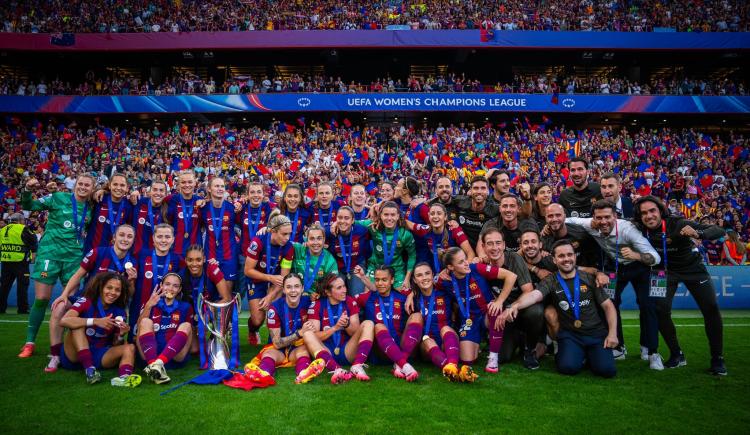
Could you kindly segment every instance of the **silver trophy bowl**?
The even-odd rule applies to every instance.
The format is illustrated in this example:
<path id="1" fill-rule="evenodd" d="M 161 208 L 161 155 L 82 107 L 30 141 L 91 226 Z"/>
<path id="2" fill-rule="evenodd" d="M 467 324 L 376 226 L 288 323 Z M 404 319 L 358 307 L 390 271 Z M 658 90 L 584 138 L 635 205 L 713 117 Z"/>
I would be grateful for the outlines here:
<path id="1" fill-rule="evenodd" d="M 230 353 L 228 337 L 231 337 L 232 330 L 232 319 L 234 310 L 240 310 L 240 295 L 236 294 L 230 302 L 214 302 L 208 301 L 202 296 L 198 301 L 197 314 L 209 334 L 206 338 L 208 352 L 210 357 L 209 364 L 209 369 L 216 370 L 227 370 L 228 366 L 227 357 Z"/>

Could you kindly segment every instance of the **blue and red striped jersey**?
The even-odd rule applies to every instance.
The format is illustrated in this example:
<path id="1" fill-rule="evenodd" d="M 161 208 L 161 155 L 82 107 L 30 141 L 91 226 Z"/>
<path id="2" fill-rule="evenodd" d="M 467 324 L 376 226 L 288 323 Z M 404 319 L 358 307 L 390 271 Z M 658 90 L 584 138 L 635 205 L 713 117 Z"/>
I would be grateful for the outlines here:
<path id="1" fill-rule="evenodd" d="M 135 237 L 132 250 L 133 254 L 137 256 L 144 249 L 148 251 L 153 249 L 153 231 L 155 226 L 164 223 L 162 209 L 163 203 L 158 206 L 153 205 L 150 198 L 141 198 L 136 206 L 133 207 L 131 222 L 135 229 Z M 151 208 L 149 211 L 149 204 L 151 204 Z"/>
<path id="2" fill-rule="evenodd" d="M 166 213 L 167 221 L 175 228 L 175 242 L 173 248 L 174 252 L 184 255 L 188 246 L 199 242 L 201 233 L 200 210 L 194 205 L 200 198 L 194 195 L 189 200 L 182 197 L 181 194 L 174 194 L 165 199 L 167 209 Z M 190 235 L 186 239 L 185 235 L 186 233 Z"/>
<path id="3" fill-rule="evenodd" d="M 204 251 L 208 259 L 215 259 L 224 261 L 231 260 L 235 261 L 238 253 L 238 243 L 235 235 L 234 228 L 236 218 L 233 204 L 224 200 L 221 207 L 215 207 L 209 200 L 200 211 L 202 225 L 205 230 L 204 245 Z"/>
<path id="4" fill-rule="evenodd" d="M 370 256 L 371 252 L 369 230 L 364 226 L 358 224 L 354 224 L 349 234 L 334 236 L 330 234 L 327 237 L 327 249 L 332 253 L 336 260 L 338 265 L 338 269 L 340 273 L 347 273 L 352 272 L 355 266 L 360 265 L 366 269 L 366 263 Z M 349 270 L 347 270 L 344 259 L 344 250 L 346 255 L 352 257 L 349 266 Z M 344 247 L 342 252 L 342 243 L 343 241 Z"/>
<path id="5" fill-rule="evenodd" d="M 77 312 L 81 318 L 104 318 L 110 316 L 113 318 L 120 316 L 125 320 L 127 315 L 124 309 L 114 305 L 104 308 L 103 304 L 101 300 L 93 301 L 82 296 L 72 305 L 71 310 Z M 85 334 L 90 348 L 96 348 L 98 349 L 112 346 L 119 332 L 117 328 L 107 329 L 96 326 L 87 326 L 85 329 Z"/>
<path id="6" fill-rule="evenodd" d="M 91 249 L 110 246 L 117 227 L 122 224 L 131 222 L 132 206 L 124 197 L 118 203 L 112 202 L 111 194 L 105 194 L 100 202 L 96 204 L 92 212 L 91 218 L 84 243 L 84 252 L 88 252 Z"/>
<path id="7" fill-rule="evenodd" d="M 240 248 L 243 255 L 247 250 L 251 240 L 255 237 L 258 230 L 266 227 L 269 216 L 274 207 L 268 202 L 263 202 L 257 207 L 253 207 L 249 204 L 245 205 L 240 213 L 237 214 L 237 220 L 236 224 L 241 228 L 241 237 Z"/>

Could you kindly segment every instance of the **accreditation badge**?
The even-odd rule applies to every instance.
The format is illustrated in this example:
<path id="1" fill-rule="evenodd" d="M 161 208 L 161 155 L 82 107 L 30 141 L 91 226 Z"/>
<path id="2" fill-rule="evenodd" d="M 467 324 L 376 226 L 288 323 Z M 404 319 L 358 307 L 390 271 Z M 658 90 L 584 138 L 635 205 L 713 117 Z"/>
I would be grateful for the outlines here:
<path id="1" fill-rule="evenodd" d="M 617 277 L 616 273 L 612 272 L 605 272 L 609 277 L 609 284 L 601 290 L 611 299 L 614 300 L 616 292 L 617 284 Z"/>
<path id="2" fill-rule="evenodd" d="M 650 285 L 649 296 L 655 298 L 665 298 L 667 293 L 667 281 L 666 272 L 662 270 L 652 270 L 650 274 Z"/>

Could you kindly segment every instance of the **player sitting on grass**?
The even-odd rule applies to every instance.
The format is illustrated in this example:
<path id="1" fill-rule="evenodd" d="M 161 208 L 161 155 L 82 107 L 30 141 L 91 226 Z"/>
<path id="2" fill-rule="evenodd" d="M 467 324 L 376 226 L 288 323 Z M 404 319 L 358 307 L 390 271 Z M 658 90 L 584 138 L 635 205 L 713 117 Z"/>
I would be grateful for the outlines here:
<path id="1" fill-rule="evenodd" d="M 79 296 L 79 285 L 83 278 L 86 285 L 95 276 L 100 273 L 110 271 L 122 274 L 129 281 L 129 286 L 123 288 L 128 300 L 133 290 L 132 286 L 137 276 L 137 271 L 133 266 L 134 261 L 130 253 L 134 238 L 135 231 L 133 227 L 128 224 L 118 226 L 112 241 L 112 246 L 105 248 L 97 248 L 90 250 L 81 262 L 79 268 L 67 283 L 62 293 L 52 304 L 52 310 L 50 318 L 50 338 L 51 348 L 50 360 L 44 371 L 51 373 L 56 371 L 60 360 L 60 348 L 63 332 L 60 320 Z"/>
<path id="2" fill-rule="evenodd" d="M 424 355 L 428 355 L 433 364 L 442 370 L 443 375 L 451 381 L 462 381 L 457 365 L 459 360 L 459 338 L 452 326 L 453 300 L 452 292 L 434 289 L 434 275 L 428 262 L 420 262 L 415 266 L 412 277 L 414 292 L 414 303 L 415 311 L 409 318 L 419 318 L 423 326 L 423 334 L 420 347 Z"/>
<path id="3" fill-rule="evenodd" d="M 374 325 L 372 321 L 367 320 L 360 322 L 359 315 L 360 310 L 354 298 L 347 295 L 348 291 L 344 279 L 337 274 L 331 273 L 318 280 L 318 291 L 320 299 L 312 302 L 308 311 L 309 318 L 315 327 L 317 338 L 328 351 L 332 354 L 335 361 L 342 366 L 351 364 L 351 372 L 359 381 L 370 381 L 369 377 L 365 371 L 365 365 L 371 349 L 374 337 Z M 315 351 L 320 350 L 315 343 Z"/>
<path id="4" fill-rule="evenodd" d="M 166 368 L 182 368 L 189 359 L 189 352 L 192 336 L 193 309 L 190 303 L 176 299 L 181 295 L 182 287 L 182 279 L 177 273 L 168 273 L 164 277 L 144 306 L 137 323 L 138 327 L 137 346 L 141 357 L 146 363 L 145 373 L 157 384 L 168 383 L 170 379 L 166 372 Z"/>
<path id="5" fill-rule="evenodd" d="M 325 367 L 323 359 L 316 359 L 311 362 L 310 355 L 307 348 L 304 344 L 302 337 L 305 332 L 314 330 L 312 322 L 307 319 L 307 311 L 310 304 L 310 298 L 303 294 L 303 284 L 301 276 L 295 273 L 290 273 L 283 278 L 282 288 L 284 297 L 277 300 L 269 307 L 267 314 L 267 321 L 270 344 L 264 347 L 256 358 L 244 368 L 247 375 L 265 383 L 274 384 L 273 378 L 277 365 L 281 367 L 295 365 L 296 376 L 295 383 L 307 383 L 321 373 Z"/>
<path id="6" fill-rule="evenodd" d="M 370 357 L 373 361 L 380 362 L 382 354 L 393 362 L 393 375 L 398 378 L 405 379 L 409 382 L 415 381 L 419 375 L 412 365 L 408 362 L 408 358 L 420 340 L 422 326 L 418 319 L 411 322 L 407 321 L 406 304 L 406 296 L 393 288 L 395 272 L 392 267 L 380 264 L 375 270 L 375 281 L 374 285 L 362 275 L 362 278 L 369 290 L 357 296 L 357 302 L 363 311 L 366 319 L 374 323 L 375 338 L 380 353 Z"/>
<path id="7" fill-rule="evenodd" d="M 97 369 L 119 366 L 118 377 L 112 379 L 112 386 L 134 387 L 140 384 L 142 377 L 132 374 L 135 355 L 135 346 L 127 343 L 117 344 L 130 329 L 125 320 L 128 295 L 127 290 L 128 282 L 120 273 L 104 272 L 95 276 L 88 285 L 83 297 L 77 300 L 62 318 L 60 325 L 69 330 L 65 337 L 60 362 L 63 368 L 74 370 L 84 368 L 88 384 L 93 384 L 101 380 L 101 376 Z"/>

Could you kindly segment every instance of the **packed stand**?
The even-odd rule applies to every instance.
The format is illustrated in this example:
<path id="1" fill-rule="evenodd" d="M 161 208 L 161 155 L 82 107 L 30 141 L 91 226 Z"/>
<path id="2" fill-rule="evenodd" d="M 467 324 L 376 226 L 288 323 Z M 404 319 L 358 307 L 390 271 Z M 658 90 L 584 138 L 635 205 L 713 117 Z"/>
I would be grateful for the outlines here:
<path id="1" fill-rule="evenodd" d="M 295 0 L 274 1 L 270 0 L 149 1 L 137 0 L 115 3 L 82 1 L 12 0 L 0 5 L 0 18 L 5 32 L 42 33 L 68 32 L 81 33 L 165 32 L 281 30 L 384 29 L 391 24 L 410 29 L 475 29 L 482 28 L 500 30 L 597 31 L 647 32 L 660 28 L 699 32 L 748 31 L 748 3 L 741 0 L 725 0 L 714 2 L 687 0 L 664 2 L 656 0 L 582 0 L 536 0 L 532 2 L 420 0 L 388 2 L 361 0 L 344 4 L 330 0 L 303 1 Z"/>
<path id="2" fill-rule="evenodd" d="M 747 95 L 747 90 L 744 80 L 733 78 L 709 79 L 679 78 L 660 78 L 641 83 L 623 78 L 600 76 L 515 75 L 511 83 L 482 84 L 479 80 L 469 78 L 464 74 L 454 74 L 421 76 L 411 75 L 404 80 L 388 76 L 370 81 L 345 80 L 340 77 L 306 76 L 295 74 L 285 78 L 279 76 L 269 77 L 237 76 L 218 84 L 213 77 L 206 80 L 194 74 L 180 74 L 168 77 L 161 84 L 155 84 L 152 79 L 144 80 L 137 77 L 121 75 L 98 77 L 90 70 L 82 84 L 72 84 L 56 78 L 50 82 L 45 79 L 33 80 L 5 77 L 0 80 L 0 95 L 32 96 L 61 95 L 179 95 L 202 94 L 292 93 L 296 92 L 319 93 L 355 93 L 436 92 L 457 93 L 480 92 L 533 94 L 608 94 L 631 95 L 703 95 L 708 96 Z"/>

